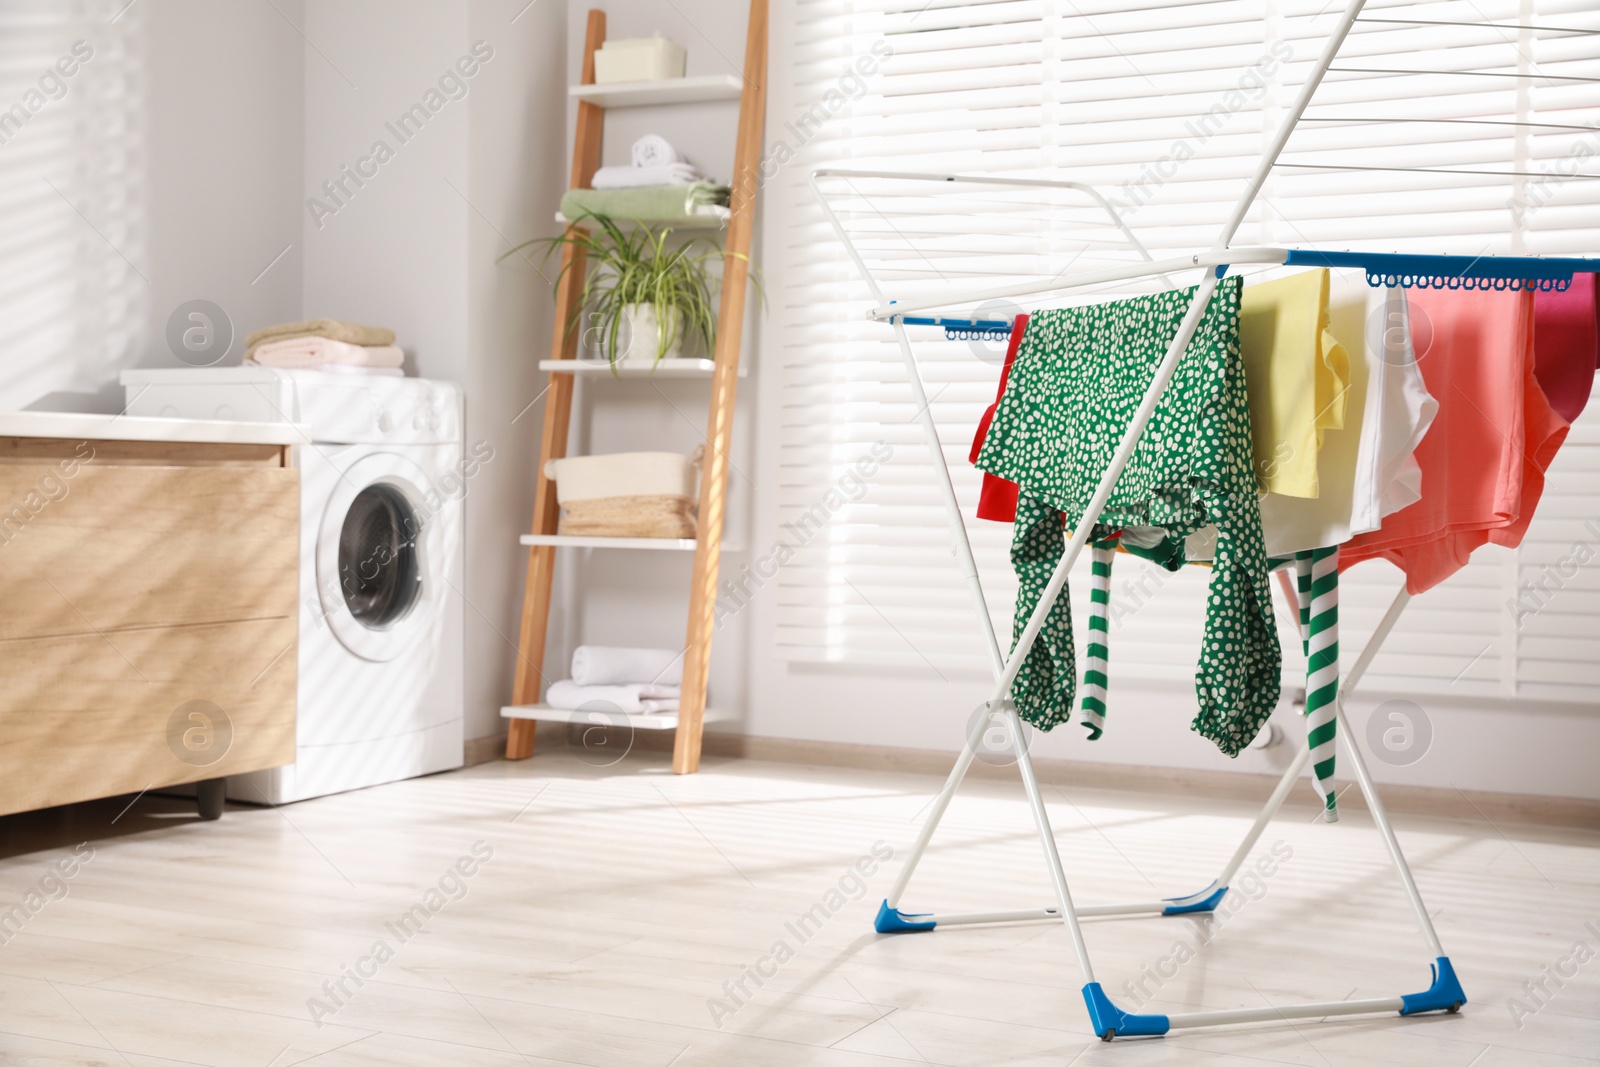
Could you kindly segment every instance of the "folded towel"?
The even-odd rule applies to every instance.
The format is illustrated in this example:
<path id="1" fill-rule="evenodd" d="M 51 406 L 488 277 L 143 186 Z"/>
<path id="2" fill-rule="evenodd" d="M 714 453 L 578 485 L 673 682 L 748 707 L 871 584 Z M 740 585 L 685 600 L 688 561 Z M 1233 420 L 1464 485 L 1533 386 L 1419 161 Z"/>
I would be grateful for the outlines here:
<path id="1" fill-rule="evenodd" d="M 727 205 L 730 192 L 728 187 L 706 182 L 694 182 L 686 184 L 611 190 L 570 190 L 563 196 L 560 206 L 561 215 L 570 220 L 577 220 L 586 215 L 593 215 L 640 221 L 675 221 L 706 213 L 701 209 L 716 205 Z"/>
<path id="2" fill-rule="evenodd" d="M 676 686 L 681 684 L 683 653 L 660 649 L 583 645 L 575 650 L 572 660 L 572 680 L 580 686 L 612 685 L 638 683 Z"/>
<path id="3" fill-rule="evenodd" d="M 260 365 L 283 368 L 303 368 L 339 365 L 354 367 L 380 367 L 397 368 L 403 366 L 404 354 L 397 346 L 363 346 L 318 336 L 302 336 L 261 344 L 253 352 L 251 358 Z"/>
<path id="4" fill-rule="evenodd" d="M 595 172 L 591 184 L 593 189 L 600 190 L 638 188 L 672 185 L 679 185 L 705 180 L 705 176 L 692 164 L 681 162 L 652 167 L 614 166 L 603 167 Z"/>
<path id="5" fill-rule="evenodd" d="M 631 714 L 678 711 L 680 692 L 679 686 L 642 684 L 622 685 L 579 685 L 569 679 L 552 683 L 546 695 L 546 703 L 553 708 L 601 712 L 618 711 Z"/>
<path id="6" fill-rule="evenodd" d="M 317 373 L 328 373 L 349 376 L 403 378 L 407 376 L 402 368 L 353 366 L 329 363 L 307 368 L 291 368 L 277 367 L 273 369 L 287 369 Z M 244 362 L 244 366 L 265 366 L 251 359 Z"/>
<path id="7" fill-rule="evenodd" d="M 658 167 L 688 161 L 666 140 L 658 135 L 648 134 L 635 141 L 631 149 L 632 166 L 636 168 Z"/>
<path id="8" fill-rule="evenodd" d="M 638 495 L 575 500 L 561 505 L 559 532 L 567 536 L 622 537 L 688 539 L 696 536 L 695 502 L 689 497 L 665 495 Z"/>
<path id="9" fill-rule="evenodd" d="M 372 346 L 385 346 L 394 344 L 396 338 L 393 330 L 382 327 L 369 326 L 324 318 L 319 318 L 303 322 L 280 324 L 263 328 L 248 335 L 246 339 L 247 350 L 252 350 L 264 343 L 302 336 L 319 336 L 352 344 Z"/>

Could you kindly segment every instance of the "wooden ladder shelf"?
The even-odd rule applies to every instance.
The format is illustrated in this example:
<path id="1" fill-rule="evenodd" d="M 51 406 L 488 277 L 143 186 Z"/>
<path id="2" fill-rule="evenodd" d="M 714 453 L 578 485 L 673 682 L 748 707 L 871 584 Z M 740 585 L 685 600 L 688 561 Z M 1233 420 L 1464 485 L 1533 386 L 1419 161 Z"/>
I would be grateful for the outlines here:
<path id="1" fill-rule="evenodd" d="M 714 356 L 683 667 L 682 691 L 674 745 L 673 771 L 680 774 L 696 772 L 700 758 L 735 405 L 764 124 L 767 65 L 767 0 L 751 0 Z M 576 374 L 552 371 L 549 377 L 531 531 L 513 694 L 513 706 L 502 711 L 509 720 L 506 757 L 515 761 L 533 755 L 536 720 L 516 712 L 537 703 L 541 687 L 557 546 L 546 542 L 558 531 L 559 515 L 554 484 L 544 475 L 547 461 L 566 457 Z M 586 263 L 582 248 L 569 242 L 562 246 L 562 270 L 552 342 L 553 360 L 577 359 L 578 334 L 565 328 L 581 296 Z M 589 99 L 579 99 L 570 187 L 589 188 L 600 161 L 604 108 Z M 581 84 L 594 85 L 594 57 L 606 38 L 605 12 L 592 9 L 588 14 Z"/>

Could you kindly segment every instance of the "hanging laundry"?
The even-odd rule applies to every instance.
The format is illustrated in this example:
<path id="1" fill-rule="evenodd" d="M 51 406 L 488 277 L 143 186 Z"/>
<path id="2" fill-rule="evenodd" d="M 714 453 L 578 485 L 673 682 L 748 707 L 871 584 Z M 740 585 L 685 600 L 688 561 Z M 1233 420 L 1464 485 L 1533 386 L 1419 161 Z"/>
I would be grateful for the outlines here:
<path id="1" fill-rule="evenodd" d="M 1377 325 L 1365 317 L 1360 328 L 1368 337 L 1367 349 L 1370 372 L 1365 396 L 1361 439 L 1357 453 L 1349 528 L 1350 535 L 1379 529 L 1384 518 L 1422 499 L 1422 471 L 1415 452 L 1430 430 L 1439 409 L 1439 401 L 1429 388 L 1418 361 L 1407 291 L 1394 286 L 1377 294 L 1384 310 Z M 1319 544 L 1335 544 L 1347 538 L 1322 540 Z"/>
<path id="2" fill-rule="evenodd" d="M 1271 569 L 1294 566 L 1298 579 L 1298 625 L 1307 666 L 1306 702 L 1307 740 L 1311 753 L 1314 786 L 1324 807 L 1324 821 L 1338 821 L 1334 782 L 1339 666 L 1338 635 L 1338 547 L 1334 546 L 1296 553 L 1294 557 L 1268 560 Z M 1160 550 L 1149 544 L 1155 529 L 1130 527 L 1109 538 L 1091 542 L 1090 635 L 1083 678 L 1080 723 L 1089 730 L 1089 741 L 1102 737 L 1108 714 L 1109 611 L 1112 568 L 1118 547 L 1174 570 L 1170 538 Z"/>
<path id="3" fill-rule="evenodd" d="M 1335 546 L 1299 552 L 1295 558 L 1302 644 L 1308 662 L 1305 711 L 1314 785 L 1324 805 L 1324 821 L 1337 822 L 1337 793 L 1333 779 L 1335 770 L 1339 668 L 1338 572 L 1339 548 Z"/>
<path id="4" fill-rule="evenodd" d="M 1544 488 L 1544 473 L 1566 435 L 1569 425 L 1550 405 L 1535 376 L 1532 291 L 1465 291 L 1421 289 L 1409 293 L 1416 333 L 1425 315 L 1432 341 L 1418 345 L 1418 367 L 1440 407 L 1431 428 L 1416 449 L 1423 493 L 1417 502 L 1386 517 L 1378 530 L 1354 537 L 1341 551 L 1341 569 L 1372 558 L 1387 558 L 1406 574 L 1406 587 L 1413 596 L 1434 587 L 1464 566 L 1475 549 L 1489 542 L 1514 547 L 1520 543 Z"/>
<path id="5" fill-rule="evenodd" d="M 1196 674 L 1199 711 L 1191 726 L 1232 757 L 1256 735 L 1278 701 L 1281 655 L 1273 616 L 1253 473 L 1245 379 L 1239 347 L 1240 279 L 1222 280 L 1164 395 L 1098 520 L 1097 539 L 1123 526 L 1159 527 L 1178 540 L 1210 521 L 1219 531 L 1207 605 L 1206 630 Z M 1196 291 L 1191 288 L 1107 304 L 1033 313 L 978 460 L 979 469 L 1019 484 L 1018 518 L 1011 556 L 1020 582 L 1013 640 L 1021 632 L 1064 548 L 1063 528 L 1077 525 Z M 1012 688 L 1020 715 L 1047 730 L 1069 718 L 1075 685 L 1070 606 L 1064 589 Z M 1172 568 L 1183 564 L 1182 545 L 1175 540 Z"/>
<path id="6" fill-rule="evenodd" d="M 1109 605 L 1112 567 L 1115 556 L 1116 540 L 1108 539 L 1091 543 L 1091 604 L 1088 622 L 1090 636 L 1085 665 L 1080 723 L 1089 730 L 1089 740 L 1097 740 L 1102 734 L 1105 726 L 1107 710 L 1106 698 L 1109 681 Z"/>
<path id="7" fill-rule="evenodd" d="M 1324 270 L 1245 287 L 1240 327 L 1251 414 L 1253 463 L 1262 489 L 1261 509 L 1267 555 L 1276 558 L 1346 541 L 1353 534 L 1377 529 L 1385 516 L 1420 499 L 1420 472 L 1413 454 L 1437 410 L 1415 362 L 1403 290 L 1373 290 L 1362 283 L 1335 286 Z M 977 517 L 1010 523 L 1015 516 L 1015 484 L 985 473 Z M 1190 561 L 1210 560 L 1216 531 L 1208 525 L 1189 537 L 1186 555 Z M 1003 396 L 1022 333 L 1014 328 L 998 393 Z M 975 463 L 994 412 L 993 405 L 980 421 L 969 457 Z"/>
<path id="8" fill-rule="evenodd" d="M 1003 522 L 1015 522 L 1018 490 L 1015 484 L 984 472 L 976 515 L 980 518 Z M 995 401 L 981 416 L 969 454 L 969 462 L 975 464 L 992 421 L 1006 388 L 1011 368 L 1023 338 L 1029 316 L 1021 313 L 1014 320 Z"/>
<path id="9" fill-rule="evenodd" d="M 1257 484 L 1265 492 L 1300 498 L 1316 498 L 1319 494 L 1318 460 L 1326 431 L 1344 427 L 1350 372 L 1348 355 L 1330 329 L 1329 272 L 1324 268 L 1244 287 L 1239 336 L 1248 387 L 1253 451 Z"/>
<path id="10" fill-rule="evenodd" d="M 1567 291 L 1537 291 L 1534 297 L 1535 374 L 1553 409 L 1569 423 L 1573 423 L 1584 409 L 1591 395 L 1596 367 L 1600 362 L 1600 303 L 1597 299 L 1597 276 L 1593 274 L 1575 274 Z"/>
<path id="11" fill-rule="evenodd" d="M 1274 559 L 1292 557 L 1298 552 L 1343 543 L 1354 534 L 1378 529 L 1384 517 L 1420 499 L 1421 472 L 1413 453 L 1431 424 L 1439 405 L 1428 392 L 1415 358 L 1404 289 L 1374 290 L 1363 282 L 1333 286 L 1330 304 L 1330 331 L 1349 357 L 1344 426 L 1324 433 L 1317 455 L 1317 497 L 1307 498 L 1268 493 L 1260 501 L 1267 556 Z M 1215 532 L 1207 528 L 1190 537 L 1186 551 L 1190 559 L 1209 559 Z M 1252 391 L 1252 420 L 1259 410 Z"/>

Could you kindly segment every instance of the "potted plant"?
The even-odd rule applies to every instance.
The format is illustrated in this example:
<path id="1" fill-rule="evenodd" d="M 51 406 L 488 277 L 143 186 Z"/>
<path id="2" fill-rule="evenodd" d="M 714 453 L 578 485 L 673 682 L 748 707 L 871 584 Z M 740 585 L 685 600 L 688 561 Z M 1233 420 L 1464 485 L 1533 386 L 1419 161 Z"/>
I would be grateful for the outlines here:
<path id="1" fill-rule="evenodd" d="M 717 313 L 713 293 L 716 282 L 707 267 L 727 254 L 711 239 L 699 236 L 677 244 L 669 240 L 674 230 L 639 225 L 628 231 L 608 217 L 590 214 L 577 221 L 594 222 L 593 232 L 573 225 L 560 236 L 523 242 L 500 259 L 537 244 L 546 246 L 546 259 L 567 242 L 584 251 L 589 267 L 580 297 L 567 324 L 569 334 L 587 314 L 597 341 L 615 371 L 619 363 L 649 362 L 653 367 L 663 359 L 679 357 L 686 342 L 699 340 L 710 353 L 714 339 Z M 555 290 L 573 261 L 567 262 L 556 280 Z"/>

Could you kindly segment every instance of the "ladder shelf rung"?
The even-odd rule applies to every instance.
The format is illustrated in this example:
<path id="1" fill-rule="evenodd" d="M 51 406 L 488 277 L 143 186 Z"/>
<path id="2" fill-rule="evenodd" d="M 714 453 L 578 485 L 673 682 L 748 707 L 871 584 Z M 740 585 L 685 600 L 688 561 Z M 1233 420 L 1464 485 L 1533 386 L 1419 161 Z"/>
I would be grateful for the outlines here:
<path id="1" fill-rule="evenodd" d="M 638 714 L 576 710 L 556 708 L 544 704 L 501 707 L 501 714 L 503 718 L 553 722 L 579 723 L 584 725 L 626 727 L 638 730 L 663 731 L 677 729 L 679 715 L 675 712 L 642 713 Z M 734 718 L 728 711 L 707 707 L 704 712 L 704 722 L 719 721 Z"/>
<path id="2" fill-rule="evenodd" d="M 630 107 L 740 100 L 744 85 L 740 79 L 729 73 L 649 81 L 576 85 L 569 87 L 569 98 L 589 102 L 608 109 Z"/>
<path id="3" fill-rule="evenodd" d="M 603 548 L 681 551 L 694 551 L 698 542 L 693 538 L 657 538 L 557 535 L 537 535 L 527 534 L 520 537 L 521 545 L 532 547 L 539 546 L 583 548 Z"/>
<path id="4" fill-rule="evenodd" d="M 539 361 L 538 367 L 541 372 L 569 374 L 598 377 L 674 379 L 689 378 L 709 378 L 715 369 L 714 360 L 703 358 L 681 357 L 654 362 L 620 363 L 614 370 L 609 361 L 589 358 L 563 359 L 548 359 Z M 741 361 L 739 376 L 746 377 L 747 368 Z"/>

